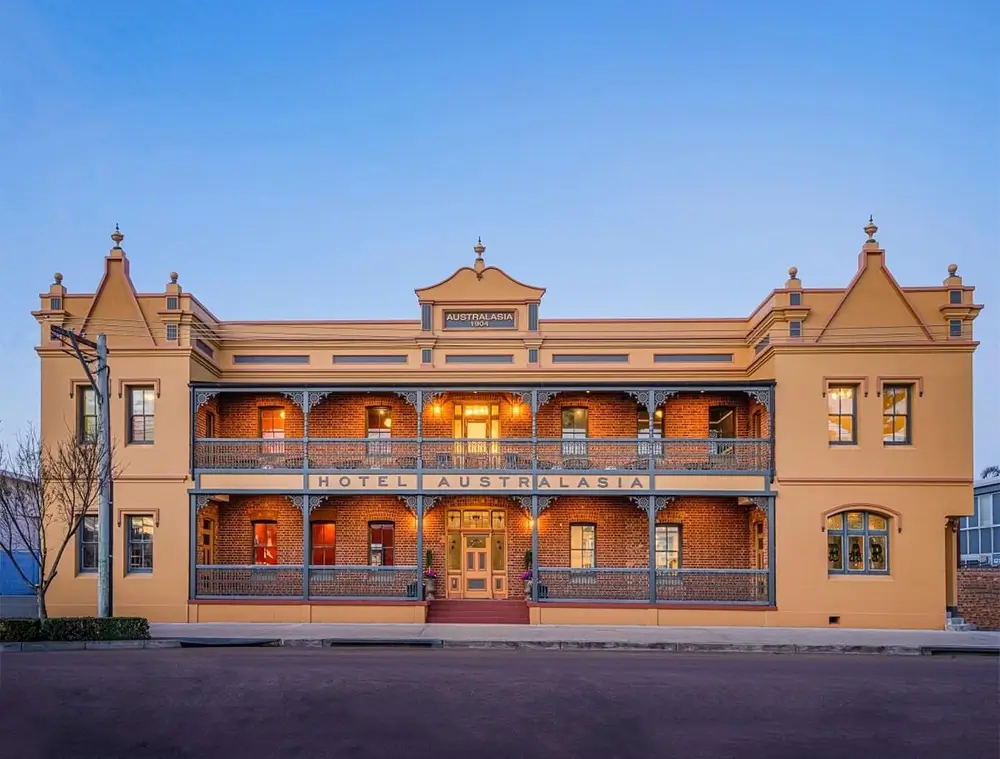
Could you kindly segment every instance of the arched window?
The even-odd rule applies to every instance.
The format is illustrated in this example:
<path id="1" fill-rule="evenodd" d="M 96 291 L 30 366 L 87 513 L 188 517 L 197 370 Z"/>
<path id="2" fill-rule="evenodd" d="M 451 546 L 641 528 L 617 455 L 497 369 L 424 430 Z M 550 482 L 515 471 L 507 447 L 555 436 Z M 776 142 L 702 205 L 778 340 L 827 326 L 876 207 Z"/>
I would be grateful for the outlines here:
<path id="1" fill-rule="evenodd" d="M 828 572 L 832 574 L 889 574 L 889 518 L 878 513 L 863 511 L 846 511 L 827 517 L 828 552 Z"/>

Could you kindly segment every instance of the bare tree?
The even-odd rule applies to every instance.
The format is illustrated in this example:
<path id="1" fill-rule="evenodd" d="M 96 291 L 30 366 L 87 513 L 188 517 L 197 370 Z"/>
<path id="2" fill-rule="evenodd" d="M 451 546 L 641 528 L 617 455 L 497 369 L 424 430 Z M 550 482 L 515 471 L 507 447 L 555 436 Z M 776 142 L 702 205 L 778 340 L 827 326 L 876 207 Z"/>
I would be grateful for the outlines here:
<path id="1" fill-rule="evenodd" d="M 1000 478 L 1000 466 L 995 465 L 991 465 L 983 469 L 980 475 L 980 477 L 984 479 L 995 478 Z"/>
<path id="2" fill-rule="evenodd" d="M 87 513 L 95 510 L 99 499 L 102 479 L 100 446 L 80 441 L 72 434 L 50 446 L 42 442 L 36 429 L 19 434 L 13 444 L 0 443 L 0 550 L 7 555 L 23 580 L 35 592 L 40 620 L 47 617 L 45 596 L 58 571 L 61 560 L 80 528 Z M 38 579 L 19 565 L 14 556 L 14 551 L 26 551 L 38 568 Z"/>

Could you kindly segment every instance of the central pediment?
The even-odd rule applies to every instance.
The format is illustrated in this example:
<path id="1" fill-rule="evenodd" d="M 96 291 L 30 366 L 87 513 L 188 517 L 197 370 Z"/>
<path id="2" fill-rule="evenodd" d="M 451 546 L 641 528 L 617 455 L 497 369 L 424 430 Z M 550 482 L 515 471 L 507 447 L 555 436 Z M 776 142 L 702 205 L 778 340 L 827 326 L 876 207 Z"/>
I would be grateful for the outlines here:
<path id="1" fill-rule="evenodd" d="M 515 279 L 499 268 L 492 266 L 486 266 L 482 257 L 485 247 L 480 241 L 474 248 L 477 257 L 473 266 L 460 268 L 450 276 L 437 284 L 415 290 L 419 303 L 457 303 L 486 305 L 490 303 L 538 303 L 545 292 L 544 288 L 533 287 Z"/>

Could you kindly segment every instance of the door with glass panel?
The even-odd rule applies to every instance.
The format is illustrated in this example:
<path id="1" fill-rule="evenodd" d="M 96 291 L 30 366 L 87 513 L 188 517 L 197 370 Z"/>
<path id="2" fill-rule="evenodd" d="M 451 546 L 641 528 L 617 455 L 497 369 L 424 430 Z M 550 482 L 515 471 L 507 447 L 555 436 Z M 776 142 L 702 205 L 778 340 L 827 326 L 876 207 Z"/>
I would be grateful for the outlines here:
<path id="1" fill-rule="evenodd" d="M 463 595 L 467 598 L 491 598 L 490 577 L 491 573 L 490 560 L 490 547 L 489 534 L 464 534 L 463 586 Z"/>
<path id="2" fill-rule="evenodd" d="M 496 459 L 499 449 L 495 439 L 500 438 L 499 419 L 499 404 L 485 404 L 481 405 L 455 404 L 454 436 L 465 440 L 456 444 L 456 453 L 459 467 L 472 468 L 499 468 Z"/>

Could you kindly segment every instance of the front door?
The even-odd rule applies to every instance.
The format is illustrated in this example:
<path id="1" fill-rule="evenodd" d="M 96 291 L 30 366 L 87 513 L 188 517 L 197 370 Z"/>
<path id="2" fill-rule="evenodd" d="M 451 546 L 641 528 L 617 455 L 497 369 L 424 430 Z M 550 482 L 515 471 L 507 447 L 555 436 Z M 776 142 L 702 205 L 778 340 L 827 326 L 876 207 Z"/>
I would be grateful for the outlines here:
<path id="1" fill-rule="evenodd" d="M 491 572 L 489 550 L 489 534 L 464 534 L 463 539 L 464 544 L 463 579 L 463 594 L 465 598 L 491 598 L 490 580 Z"/>

